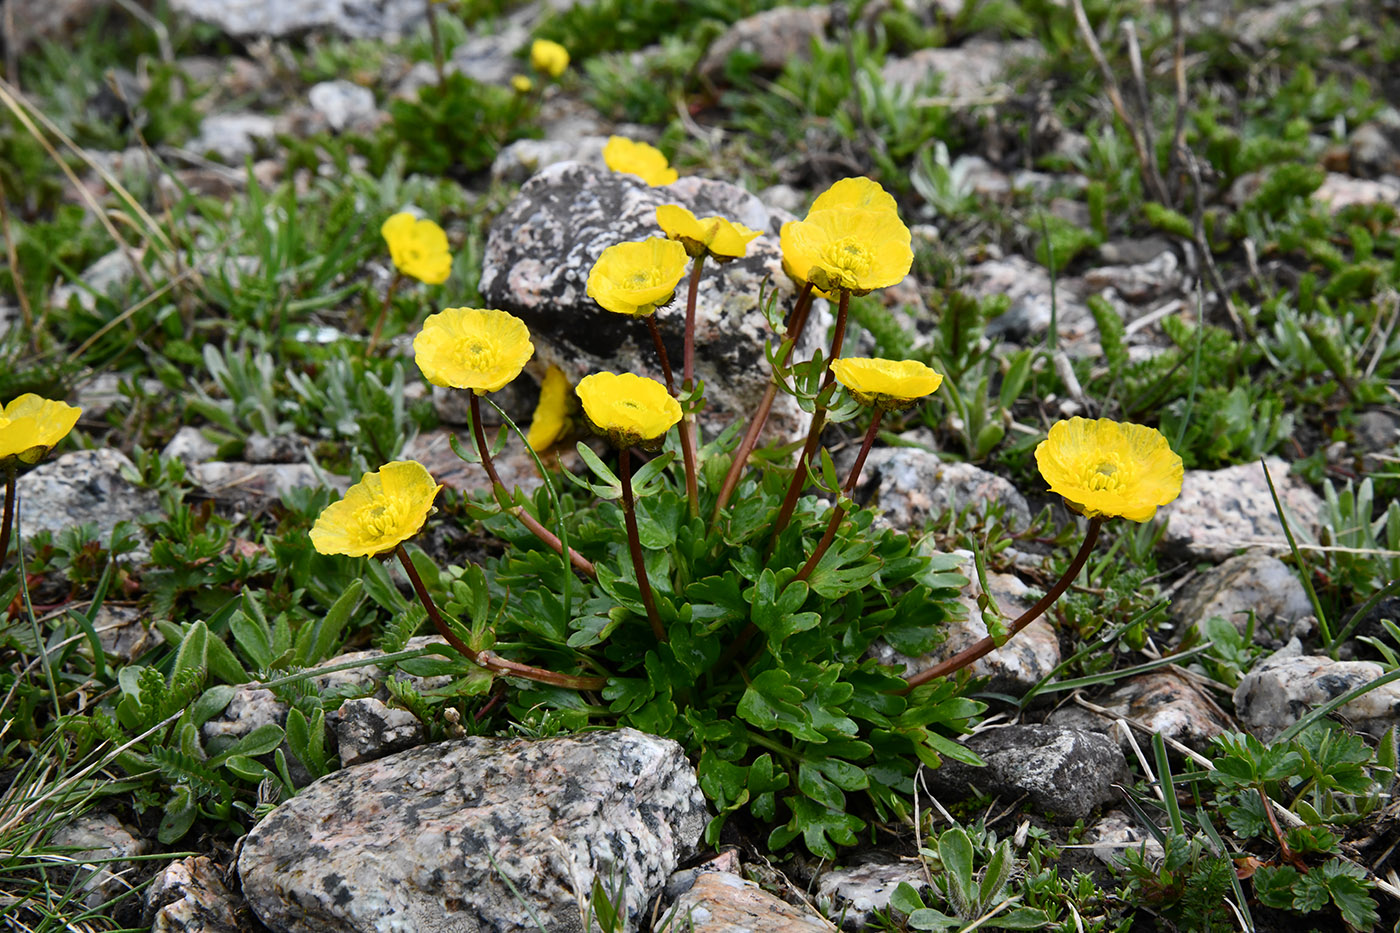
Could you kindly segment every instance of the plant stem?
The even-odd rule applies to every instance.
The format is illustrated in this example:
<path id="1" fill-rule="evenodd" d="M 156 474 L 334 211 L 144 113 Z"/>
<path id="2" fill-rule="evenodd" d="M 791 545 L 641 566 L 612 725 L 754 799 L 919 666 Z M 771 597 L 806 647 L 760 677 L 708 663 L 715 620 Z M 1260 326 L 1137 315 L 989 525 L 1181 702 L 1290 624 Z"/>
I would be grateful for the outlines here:
<path id="1" fill-rule="evenodd" d="M 659 642 L 666 642 L 668 637 L 655 605 L 654 597 L 645 566 L 635 514 L 635 505 L 631 479 L 630 448 L 622 448 L 619 457 L 619 474 L 622 490 L 622 501 L 629 548 L 640 593 L 654 634 Z"/>
<path id="2" fill-rule="evenodd" d="M 435 0 L 426 0 L 427 14 L 427 19 L 430 30 L 434 62 L 439 90 L 445 89 L 445 80 L 444 51 L 436 17 Z"/>
<path id="3" fill-rule="evenodd" d="M 0 521 L 0 569 L 2 569 L 8 554 L 8 547 L 12 531 L 15 509 L 15 501 L 17 493 L 17 473 L 11 468 L 5 472 L 5 499 L 3 509 L 3 517 Z"/>
<path id="4" fill-rule="evenodd" d="M 403 274 L 396 269 L 395 274 L 388 287 L 381 310 L 366 351 L 366 356 L 372 356 L 378 345 L 384 324 L 390 313 L 391 304 L 394 294 L 404 278 Z"/>
<path id="5" fill-rule="evenodd" d="M 716 521 L 738 485 L 744 469 L 770 414 L 778 388 L 778 373 L 774 372 L 742 441 L 736 450 L 718 497 L 711 521 Z M 781 360 L 780 367 L 786 367 L 806 325 L 812 301 L 812 284 L 805 283 L 793 311 L 784 340 L 791 342 Z"/>
<path id="6" fill-rule="evenodd" d="M 698 291 L 704 260 L 704 253 L 693 260 L 688 292 L 685 321 L 683 363 L 683 389 L 687 395 L 692 391 L 694 380 L 695 315 L 698 296 Z M 698 432 L 694 413 L 687 410 L 681 425 L 680 436 L 686 479 L 687 495 L 691 517 L 699 516 L 699 509 L 696 452 L 698 445 Z"/>
<path id="7" fill-rule="evenodd" d="M 503 492 L 508 492 L 495 469 L 482 425 L 479 399 L 475 391 L 469 390 L 470 394 L 470 413 L 475 442 L 485 470 L 494 487 Z M 564 554 L 564 546 L 558 536 L 544 526 L 522 506 L 511 506 L 508 510 L 538 538 L 558 554 Z M 595 579 L 597 572 L 594 565 L 571 547 L 567 550 L 569 558 L 575 569 Z"/>
<path id="8" fill-rule="evenodd" d="M 1065 592 L 1082 569 L 1092 551 L 1104 520 L 1103 516 L 1090 519 L 1085 538 L 1080 548 L 1060 579 L 1038 602 L 1013 622 L 1003 643 L 1013 637 L 1041 615 Z M 908 679 L 908 685 L 905 692 L 939 677 L 951 674 L 968 666 L 998 647 L 993 638 L 989 635 L 950 658 Z"/>
<path id="9" fill-rule="evenodd" d="M 676 388 L 668 356 L 655 319 L 655 312 L 645 317 L 662 369 L 665 383 L 668 391 L 672 396 L 676 396 Z"/>
<path id="10" fill-rule="evenodd" d="M 806 465 L 815 453 L 825 422 L 827 406 L 818 401 L 813 414 L 808 436 L 798 460 L 786 494 L 774 523 L 770 548 L 775 545 L 778 537 L 790 520 L 801 492 L 806 483 Z M 829 389 L 834 380 L 834 375 L 830 369 L 830 362 L 840 356 L 847 320 L 850 292 L 843 289 L 840 293 L 837 319 L 833 335 L 831 351 L 824 363 L 824 377 L 818 398 Z"/>
<path id="11" fill-rule="evenodd" d="M 809 558 L 793 580 L 806 581 L 830 546 L 845 514 L 839 499 L 823 536 Z M 842 491 L 842 498 L 849 498 L 857 483 L 865 462 L 874 442 L 884 411 L 877 407 L 857 457 Z"/>
<path id="12" fill-rule="evenodd" d="M 452 631 L 434 603 L 404 546 L 399 543 L 395 551 L 418 597 L 435 629 L 451 646 L 469 660 L 495 673 L 576 690 L 598 690 L 607 684 L 607 678 L 565 675 L 502 658 L 488 651 L 475 651 Z"/>

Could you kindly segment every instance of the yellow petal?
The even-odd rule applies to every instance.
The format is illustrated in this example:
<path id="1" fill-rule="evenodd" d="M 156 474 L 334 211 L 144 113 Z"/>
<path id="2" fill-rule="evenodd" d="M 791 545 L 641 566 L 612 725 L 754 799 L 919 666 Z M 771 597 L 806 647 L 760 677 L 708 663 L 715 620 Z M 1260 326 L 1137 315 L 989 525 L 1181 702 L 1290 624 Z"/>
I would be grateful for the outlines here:
<path id="1" fill-rule="evenodd" d="M 910 360 L 896 361 L 879 358 L 844 358 L 832 361 L 831 368 L 837 381 L 851 390 L 862 403 L 890 410 L 906 409 L 915 401 L 936 391 L 944 377 L 919 361 Z"/>
<path id="2" fill-rule="evenodd" d="M 1075 418 L 1053 425 L 1047 437 L 1036 449 L 1037 464 L 1050 489 L 1087 516 L 1121 517 L 1140 522 L 1150 520 L 1159 506 L 1169 503 L 1180 495 L 1184 466 L 1159 431 L 1145 426 L 1102 419 Z"/>
<path id="3" fill-rule="evenodd" d="M 827 291 L 842 289 L 860 294 L 899 283 L 908 273 L 913 261 L 910 232 L 894 212 L 881 210 L 831 209 L 811 212 L 806 220 L 784 224 L 780 237 L 784 261 L 794 278 Z"/>
<path id="4" fill-rule="evenodd" d="M 452 260 L 446 235 L 440 226 L 431 220 L 418 218 L 408 212 L 400 212 L 387 219 L 380 229 L 388 245 L 392 260 L 399 272 L 429 284 L 441 284 L 450 274 Z"/>
<path id="5" fill-rule="evenodd" d="M 567 429 L 569 417 L 578 407 L 578 402 L 568 378 L 558 367 L 549 366 L 541 386 L 540 396 L 527 435 L 527 445 L 536 452 L 543 452 L 558 442 Z"/>
<path id="6" fill-rule="evenodd" d="M 17 397 L 0 411 L 0 464 L 13 459 L 19 463 L 29 465 L 37 462 L 73 429 L 81 413 L 81 409 L 30 393 Z"/>
<path id="7" fill-rule="evenodd" d="M 741 224 L 716 216 L 698 218 L 689 210 L 674 204 L 658 206 L 656 213 L 657 222 L 669 239 L 681 242 L 690 256 L 708 255 L 722 262 L 746 256 L 748 242 L 762 234 Z"/>
<path id="8" fill-rule="evenodd" d="M 611 171 L 635 175 L 653 187 L 671 184 L 677 180 L 679 174 L 670 167 L 665 155 L 651 145 L 618 136 L 611 136 L 605 146 L 603 152 L 604 161 Z"/>
<path id="9" fill-rule="evenodd" d="M 581 380 L 576 389 L 584 411 L 590 422 L 616 446 L 627 447 L 656 440 L 681 420 L 682 414 L 679 404 L 659 382 L 632 374 L 616 374 L 605 372 L 590 375 Z"/>
<path id="10" fill-rule="evenodd" d="M 545 39 L 537 39 L 532 44 L 530 52 L 531 65 L 536 71 L 554 78 L 558 77 L 567 69 L 570 59 L 568 51 L 559 43 Z"/>
<path id="11" fill-rule="evenodd" d="M 350 487 L 340 501 L 331 504 L 321 513 L 310 532 L 313 545 L 319 553 L 353 556 L 371 556 L 389 551 L 417 533 L 432 510 L 432 502 L 442 487 L 434 482 L 425 467 L 415 461 L 396 461 L 385 464 L 378 472 L 366 473 L 360 482 Z"/>
<path id="12" fill-rule="evenodd" d="M 636 317 L 649 314 L 659 305 L 669 301 L 686 272 L 688 258 L 684 247 L 678 242 L 658 237 L 621 243 L 606 248 L 590 271 L 586 286 L 586 294 L 607 310 Z"/>
<path id="13" fill-rule="evenodd" d="M 516 378 L 534 352 L 528 329 L 522 321 L 506 312 L 492 309 L 449 308 L 428 317 L 413 343 L 416 363 L 430 383 L 441 386 L 468 389 L 481 393 L 498 390 Z"/>
<path id="14" fill-rule="evenodd" d="M 896 200 L 877 183 L 866 177 L 853 177 L 839 180 L 817 198 L 810 209 L 809 214 L 822 210 L 841 209 L 884 210 L 897 213 Z"/>

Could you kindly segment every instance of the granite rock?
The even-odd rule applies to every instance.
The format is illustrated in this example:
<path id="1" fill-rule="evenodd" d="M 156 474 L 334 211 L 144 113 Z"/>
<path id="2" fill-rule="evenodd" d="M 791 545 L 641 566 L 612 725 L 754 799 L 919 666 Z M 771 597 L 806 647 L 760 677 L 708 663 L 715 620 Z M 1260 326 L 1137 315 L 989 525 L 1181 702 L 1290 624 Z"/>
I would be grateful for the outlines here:
<path id="1" fill-rule="evenodd" d="M 172 0 L 171 10 L 214 25 L 229 35 L 240 37 L 263 36 L 283 38 L 313 30 L 334 31 L 349 37 L 394 40 L 410 35 L 425 19 L 424 4 L 419 0 Z"/>
<path id="2" fill-rule="evenodd" d="M 281 933 L 410 929 L 522 931 L 543 929 L 581 931 L 581 906 L 597 880 L 609 888 L 626 878 L 625 929 L 635 930 L 647 905 L 680 861 L 692 855 L 707 818 L 705 801 L 682 747 L 671 741 L 624 729 L 548 740 L 468 738 L 415 749 L 328 775 L 279 807 L 248 834 L 237 862 L 245 897 L 262 923 Z"/>
<path id="3" fill-rule="evenodd" d="M 1122 853 L 1129 849 L 1143 849 L 1154 864 L 1164 856 L 1164 850 L 1155 837 L 1140 828 L 1122 811 L 1110 810 L 1090 828 L 1085 838 L 1085 843 L 1091 846 L 1091 850 L 1098 859 L 1108 865 L 1122 865 Z"/>
<path id="4" fill-rule="evenodd" d="M 411 748 L 421 743 L 426 735 L 422 723 L 410 711 L 392 708 L 374 697 L 347 699 L 340 707 L 335 726 L 341 764 L 346 767 L 378 759 L 390 754 Z"/>
<path id="5" fill-rule="evenodd" d="M 1035 340 L 1048 331 L 1053 305 L 1058 305 L 1056 324 L 1060 341 L 1072 356 L 1077 346 L 1096 340 L 1097 330 L 1087 306 L 1075 297 L 1083 283 L 1062 275 L 1056 282 L 1056 302 L 1051 301 L 1051 280 L 1047 268 L 1018 255 L 1014 255 L 1001 259 L 992 259 L 970 267 L 967 272 L 968 280 L 964 290 L 976 297 L 982 298 L 1004 294 L 1011 302 L 1006 312 L 988 322 L 987 333 L 990 337 L 1000 336 L 1015 342 Z"/>
<path id="6" fill-rule="evenodd" d="M 1229 559 L 1187 584 L 1173 601 L 1172 612 L 1180 638 L 1193 626 L 1204 636 L 1206 621 L 1215 616 L 1226 618 L 1243 634 L 1253 612 L 1258 633 L 1275 632 L 1274 639 L 1282 643 L 1294 634 L 1291 623 L 1311 615 L 1312 607 L 1302 583 L 1292 569 L 1277 558 L 1263 551 L 1253 550 Z"/>
<path id="7" fill-rule="evenodd" d="M 241 166 L 248 158 L 256 156 L 272 142 L 276 129 L 275 119 L 262 113 L 242 112 L 210 115 L 203 120 L 198 136 L 188 144 L 187 148 L 199 155 L 207 155 L 229 165 Z"/>
<path id="8" fill-rule="evenodd" d="M 1248 463 L 1213 471 L 1186 470 L 1180 497 L 1157 513 L 1168 521 L 1164 545 L 1175 553 L 1197 560 L 1224 561 L 1240 548 L 1263 547 L 1271 551 L 1285 551 L 1288 546 L 1260 463 Z M 1322 503 L 1320 497 L 1297 478 L 1290 476 L 1288 464 L 1273 455 L 1265 461 L 1295 535 L 1316 535 Z"/>
<path id="9" fill-rule="evenodd" d="M 983 103 L 981 99 L 1002 80 L 1010 63 L 1018 59 L 1038 56 L 1041 52 L 1038 43 L 1025 41 L 1003 43 L 975 39 L 957 47 L 921 49 L 904 58 L 892 58 L 885 63 L 882 75 L 885 84 L 908 93 L 922 91 L 936 78 L 940 96 L 971 104 Z"/>
<path id="10" fill-rule="evenodd" d="M 378 113 L 373 92 L 368 88 L 343 79 L 317 83 L 308 91 L 308 101 L 313 109 L 323 117 L 330 129 L 338 133 L 350 129 L 362 131 L 373 127 Z"/>
<path id="11" fill-rule="evenodd" d="M 712 435 L 738 416 L 747 417 L 763 393 L 770 377 L 763 344 L 772 334 L 759 308 L 760 291 L 777 294 L 780 305 L 793 303 L 795 292 L 782 270 L 777 233 L 787 215 L 768 210 L 754 195 L 728 183 L 688 176 L 665 188 L 651 188 L 632 175 L 602 172 L 574 161 L 550 166 L 531 179 L 492 225 L 485 251 L 480 289 L 485 304 L 517 314 L 529 326 L 540 363 L 558 365 L 573 382 L 594 371 L 634 372 L 661 378 L 646 323 L 600 309 L 585 293 L 587 275 L 603 249 L 616 243 L 661 235 L 654 212 L 661 204 L 678 203 L 701 215 L 721 215 L 768 234 L 749 243 L 748 257 L 724 264 L 706 263 L 701 281 L 696 314 L 696 373 L 706 386 L 707 404 L 699 419 L 706 433 Z M 678 369 L 682 351 L 685 282 L 680 283 L 677 299 L 656 314 L 673 365 Z M 780 396 L 769 420 L 768 437 L 788 439 L 804 435 L 808 419 L 787 396 Z M 824 302 L 818 303 L 797 351 L 797 359 L 811 356 L 831 320 Z"/>
<path id="12" fill-rule="evenodd" d="M 521 139 L 506 145 L 497 155 L 491 166 L 492 179 L 501 182 L 519 184 L 545 168 L 562 162 L 576 161 L 602 170 L 606 168 L 602 154 L 607 138 L 593 134 L 565 139 Z"/>
<path id="13" fill-rule="evenodd" d="M 817 901 L 824 912 L 839 923 L 842 929 L 853 931 L 866 929 L 875 922 L 877 914 L 888 910 L 892 894 L 902 882 L 921 892 L 929 887 L 924 868 L 917 859 L 897 859 L 874 852 L 855 864 L 823 873 L 818 880 Z"/>
<path id="14" fill-rule="evenodd" d="M 88 311 L 95 311 L 98 296 L 111 296 L 119 289 L 126 287 L 136 276 L 132 260 L 140 261 L 144 251 L 137 249 L 128 253 L 118 248 L 96 260 L 81 273 L 77 282 L 56 285 L 51 299 L 56 307 L 67 308 L 74 297 L 80 306 Z"/>
<path id="15" fill-rule="evenodd" d="M 145 839 L 139 837 L 139 831 L 123 825 L 113 814 L 88 814 L 77 818 L 59 828 L 48 841 L 51 846 L 65 850 L 65 857 L 73 860 L 78 876 L 75 882 L 87 891 L 85 902 L 90 909 L 96 909 L 113 898 L 132 889 L 134 883 L 129 877 L 132 873 L 133 863 L 125 859 L 143 854 L 149 846 Z"/>
<path id="16" fill-rule="evenodd" d="M 1105 696 L 1094 700 L 1096 704 L 1108 710 L 1112 715 L 1135 721 L 1165 737 L 1177 740 L 1195 750 L 1204 751 L 1214 738 L 1236 727 L 1227 715 L 1186 677 L 1168 670 L 1140 675 L 1122 683 Z M 1118 739 L 1127 751 L 1130 746 L 1129 737 L 1113 729 L 1114 720 L 1074 704 L 1067 704 L 1048 716 L 1047 723 L 1051 725 L 1102 732 Z M 1136 738 L 1141 743 L 1144 737 L 1140 734 Z"/>
<path id="17" fill-rule="evenodd" d="M 681 896 L 663 916 L 656 929 L 684 931 L 688 933 L 797 933 L 804 931 L 827 933 L 832 927 L 823 918 L 800 909 L 767 892 L 756 883 L 726 872 L 708 872 L 699 876 L 691 889 Z"/>
<path id="18" fill-rule="evenodd" d="M 1259 663 L 1241 679 L 1234 693 L 1236 716 L 1246 729 L 1264 742 L 1269 742 L 1303 716 L 1310 708 L 1323 704 L 1382 676 L 1384 669 L 1379 663 L 1368 661 L 1336 661 L 1324 656 L 1302 655 L 1299 643 L 1295 642 Z M 1377 735 L 1396 725 L 1400 701 L 1400 685 L 1392 683 L 1376 688 L 1340 708 L 1336 713 L 1358 730 Z"/>
<path id="19" fill-rule="evenodd" d="M 928 773 L 933 792 L 959 798 L 966 796 L 971 786 L 981 793 L 997 795 L 1011 801 L 1025 796 L 1036 810 L 1069 822 L 1085 818 L 1098 806 L 1117 797 L 1113 784 L 1128 780 L 1127 763 L 1117 743 L 1100 733 L 1043 725 L 1015 725 L 987 730 L 960 740 L 987 763 L 983 769 L 945 758 L 942 766 Z"/>
<path id="20" fill-rule="evenodd" d="M 1012 531 L 1021 531 L 1029 525 L 1031 515 L 1026 499 L 1008 480 L 966 462 L 943 462 L 936 453 L 912 447 L 881 447 L 871 451 L 862 472 L 855 498 L 883 511 L 883 521 L 900 530 L 917 531 L 945 512 L 970 507 L 985 516 L 989 502 L 1002 505 L 1005 522 Z"/>
<path id="21" fill-rule="evenodd" d="M 710 44 L 698 69 L 702 76 L 712 81 L 724 78 L 724 69 L 732 55 L 740 54 L 760 71 L 775 72 L 782 70 L 791 59 L 810 57 L 811 41 L 823 37 L 831 19 L 830 7 L 824 6 L 798 7 L 780 6 L 738 20 Z"/>
<path id="22" fill-rule="evenodd" d="M 22 532 L 26 539 L 44 529 L 56 534 L 68 527 L 92 522 L 97 528 L 97 540 L 106 543 L 117 523 L 124 521 L 136 521 L 144 514 L 159 507 L 158 497 L 154 491 L 136 486 L 123 475 L 124 471 L 135 472 L 135 467 L 125 455 L 112 447 L 72 452 L 45 462 L 19 478 L 17 490 Z"/>
<path id="23" fill-rule="evenodd" d="M 225 884 L 223 871 L 208 856 L 196 856 L 173 862 L 158 874 L 146 892 L 146 924 L 150 925 L 152 933 L 241 933 L 249 927 L 240 917 L 236 899 Z"/>

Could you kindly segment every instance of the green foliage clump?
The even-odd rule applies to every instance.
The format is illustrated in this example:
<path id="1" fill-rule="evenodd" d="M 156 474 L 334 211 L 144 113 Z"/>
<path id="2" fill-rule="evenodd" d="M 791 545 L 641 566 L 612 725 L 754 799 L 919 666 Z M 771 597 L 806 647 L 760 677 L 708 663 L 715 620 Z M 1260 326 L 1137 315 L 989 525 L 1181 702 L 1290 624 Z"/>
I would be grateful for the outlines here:
<path id="1" fill-rule="evenodd" d="M 408 171 L 436 175 L 468 176 L 488 168 L 502 147 L 515 139 L 539 136 L 539 131 L 532 124 L 536 106 L 532 98 L 511 89 L 480 83 L 458 72 L 447 75 L 442 84 L 430 83 L 420 89 L 418 100 L 396 100 L 389 105 L 390 123 L 381 132 L 380 153 L 401 148 L 406 156 Z"/>

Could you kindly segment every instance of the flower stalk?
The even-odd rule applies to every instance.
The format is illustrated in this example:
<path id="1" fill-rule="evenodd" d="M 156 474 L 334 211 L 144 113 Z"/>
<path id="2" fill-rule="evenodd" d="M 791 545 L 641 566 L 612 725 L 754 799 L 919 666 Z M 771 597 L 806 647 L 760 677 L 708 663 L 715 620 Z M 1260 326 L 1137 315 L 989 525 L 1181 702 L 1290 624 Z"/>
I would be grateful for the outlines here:
<path id="1" fill-rule="evenodd" d="M 791 518 L 801 491 L 806 484 L 806 467 L 816 451 L 826 419 L 827 405 L 820 401 L 822 394 L 828 391 L 835 381 L 835 377 L 830 367 L 831 361 L 840 357 L 848 317 L 850 290 L 841 288 L 836 322 L 830 353 L 824 363 L 824 375 L 806 441 L 797 462 L 784 499 L 774 523 L 771 542 L 776 543 L 778 537 L 786 527 Z"/>
<path id="2" fill-rule="evenodd" d="M 570 675 L 563 674 L 505 659 L 489 651 L 476 651 L 454 633 L 441 614 L 401 542 L 395 547 L 395 551 L 418 597 L 435 629 L 452 647 L 470 661 L 496 674 L 511 676 L 569 689 L 582 690 L 599 690 L 607 684 L 607 678 Z"/>
<path id="3" fill-rule="evenodd" d="M 863 439 L 862 445 L 841 492 L 841 500 L 849 499 L 853 492 L 876 436 L 884 413 L 884 408 L 876 407 L 870 425 Z M 839 499 L 825 532 L 813 552 L 794 579 L 800 581 L 806 581 L 832 543 L 841 522 L 845 515 L 845 510 Z"/>
<path id="4" fill-rule="evenodd" d="M 1083 543 L 1059 580 L 1040 600 L 1012 623 L 1003 644 L 1041 616 L 1069 587 L 1082 569 L 1094 547 L 1105 518 L 1101 516 L 1090 519 Z M 908 679 L 906 692 L 939 677 L 947 676 L 970 665 L 998 647 L 996 641 L 989 635 L 948 659 Z"/>
<path id="5" fill-rule="evenodd" d="M 404 274 L 396 269 L 395 274 L 387 288 L 380 312 L 370 339 L 366 353 L 367 357 L 373 355 L 379 343 L 385 322 L 390 313 L 392 301 L 397 289 L 404 279 Z"/>
<path id="6" fill-rule="evenodd" d="M 0 568 L 2 570 L 8 554 L 8 548 L 13 526 L 15 511 L 15 502 L 17 494 L 17 475 L 15 470 L 9 468 L 5 473 L 5 496 L 3 508 L 3 516 L 0 520 Z"/>
<path id="7" fill-rule="evenodd" d="M 436 16 L 436 6 L 437 0 L 426 0 L 426 8 L 427 20 L 430 32 L 434 64 L 439 90 L 445 88 L 445 69 L 443 45 Z"/>
<path id="8" fill-rule="evenodd" d="M 698 291 L 704 260 L 703 253 L 693 259 L 688 291 L 685 321 L 683 361 L 683 389 L 688 395 L 694 388 L 695 320 Z M 699 516 L 698 482 L 696 450 L 698 444 L 698 433 L 694 412 L 686 411 L 681 425 L 680 434 L 686 481 L 687 495 L 691 517 Z"/>
<path id="9" fill-rule="evenodd" d="M 503 492 L 507 491 L 495 468 L 482 424 L 479 399 L 475 391 L 470 391 L 470 412 L 475 443 L 481 458 L 483 467 L 494 487 Z M 544 526 L 526 510 L 519 506 L 510 506 L 508 511 L 539 539 L 558 554 L 564 554 L 564 547 L 558 536 Z M 567 550 L 569 559 L 576 570 L 595 579 L 597 572 L 594 565 L 571 547 Z"/>
<path id="10" fill-rule="evenodd" d="M 635 502 L 631 479 L 630 447 L 623 447 L 619 453 L 619 478 L 621 483 L 623 511 L 629 548 L 640 593 L 654 634 L 659 642 L 666 642 L 668 637 L 657 610 L 644 561 L 635 513 Z"/>

